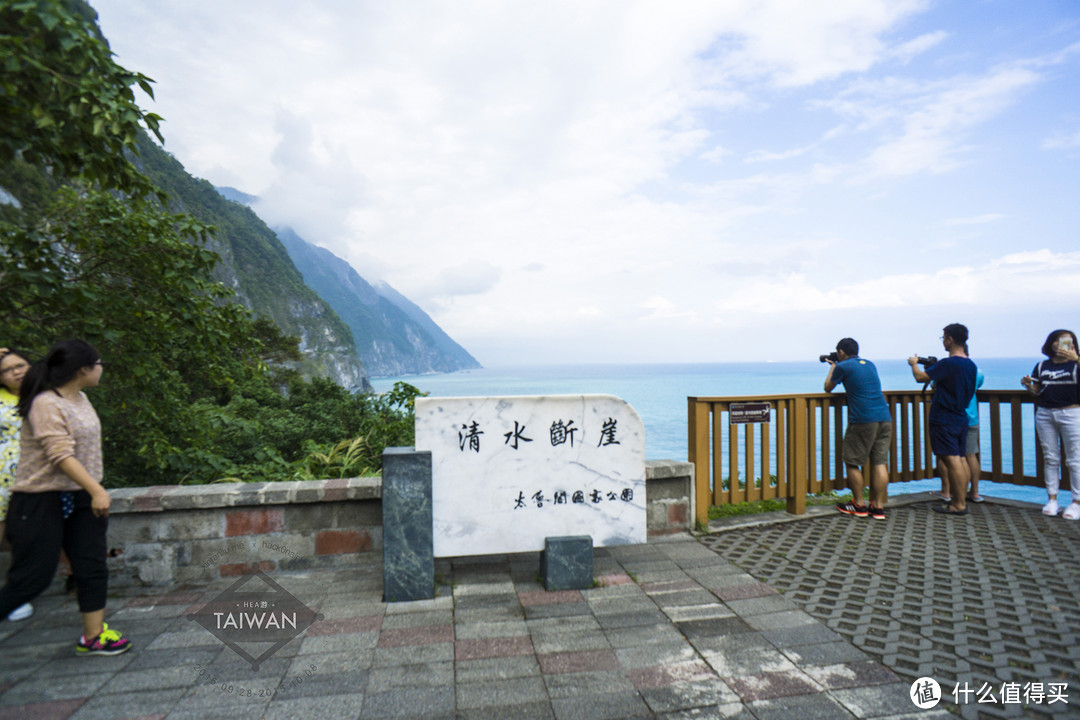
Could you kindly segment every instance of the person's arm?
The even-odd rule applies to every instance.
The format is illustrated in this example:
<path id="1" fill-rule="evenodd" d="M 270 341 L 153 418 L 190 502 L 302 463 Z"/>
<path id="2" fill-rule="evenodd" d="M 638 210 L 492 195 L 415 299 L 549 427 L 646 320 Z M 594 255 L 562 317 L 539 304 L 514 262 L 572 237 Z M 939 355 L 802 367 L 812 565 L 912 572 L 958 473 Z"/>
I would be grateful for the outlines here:
<path id="1" fill-rule="evenodd" d="M 824 383 L 824 391 L 830 394 L 839 382 L 832 379 L 836 368 L 836 363 L 830 360 L 828 362 L 830 366 L 827 376 Z"/>
<path id="2" fill-rule="evenodd" d="M 914 378 L 917 382 L 925 384 L 931 381 L 930 377 L 918 364 L 918 356 L 911 356 L 908 360 L 908 362 L 911 367 Z"/>
<path id="3" fill-rule="evenodd" d="M 108 516 L 111 503 L 111 498 L 107 491 L 98 481 L 94 479 L 79 461 L 73 456 L 69 456 L 60 461 L 57 466 L 62 471 L 74 482 L 90 494 L 92 501 L 91 507 L 95 516 Z"/>

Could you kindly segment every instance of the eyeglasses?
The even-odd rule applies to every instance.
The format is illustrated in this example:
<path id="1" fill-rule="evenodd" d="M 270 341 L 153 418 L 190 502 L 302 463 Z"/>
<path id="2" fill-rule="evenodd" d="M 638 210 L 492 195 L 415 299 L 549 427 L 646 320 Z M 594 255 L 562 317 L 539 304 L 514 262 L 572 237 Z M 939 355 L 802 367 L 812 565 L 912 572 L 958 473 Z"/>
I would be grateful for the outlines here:
<path id="1" fill-rule="evenodd" d="M 11 366 L 1 371 L 0 370 L 0 375 L 6 375 L 21 370 L 25 370 L 29 368 L 29 364 L 25 362 L 21 362 Z"/>
<path id="2" fill-rule="evenodd" d="M 102 366 L 102 368 L 105 364 L 103 360 L 99 360 L 94 363 L 95 366 Z"/>

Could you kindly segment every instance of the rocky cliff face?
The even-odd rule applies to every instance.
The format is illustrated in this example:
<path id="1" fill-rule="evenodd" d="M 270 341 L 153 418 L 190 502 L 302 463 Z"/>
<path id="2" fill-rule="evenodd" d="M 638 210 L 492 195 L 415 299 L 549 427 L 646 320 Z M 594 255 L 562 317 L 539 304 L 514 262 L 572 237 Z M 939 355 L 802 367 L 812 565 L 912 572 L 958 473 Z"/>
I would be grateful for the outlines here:
<path id="1" fill-rule="evenodd" d="M 191 177 L 181 164 L 147 138 L 142 138 L 137 165 L 158 186 L 170 194 L 172 210 L 186 212 L 217 228 L 208 245 L 223 258 L 215 272 L 217 279 L 236 291 L 238 300 L 255 313 L 272 319 L 283 331 L 300 339 L 300 348 L 304 357 L 297 368 L 306 375 L 325 377 L 355 391 L 370 389 L 369 376 L 356 352 L 352 332 L 330 305 L 305 283 L 301 274 L 272 230 L 248 208 L 224 198 L 209 182 Z"/>
<path id="2" fill-rule="evenodd" d="M 447 372 L 477 368 L 481 365 L 463 348 L 454 341 L 420 308 L 385 283 L 371 285 L 345 261 L 326 250 L 308 243 L 287 227 L 276 228 L 278 236 L 307 283 L 332 306 L 349 327 L 355 340 L 358 353 L 369 373 L 376 376 L 393 376 Z"/>

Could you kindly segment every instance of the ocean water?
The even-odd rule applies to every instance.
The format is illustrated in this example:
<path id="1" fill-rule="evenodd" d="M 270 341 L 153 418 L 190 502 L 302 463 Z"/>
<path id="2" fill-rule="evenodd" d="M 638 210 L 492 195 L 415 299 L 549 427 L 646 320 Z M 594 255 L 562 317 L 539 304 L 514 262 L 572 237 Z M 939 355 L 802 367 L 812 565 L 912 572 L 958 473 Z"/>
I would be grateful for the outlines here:
<path id="1" fill-rule="evenodd" d="M 769 363 L 544 365 L 491 368 L 447 374 L 371 379 L 376 392 L 386 392 L 398 381 L 407 382 L 436 397 L 499 395 L 608 394 L 622 398 L 638 411 L 646 427 L 646 457 L 651 460 L 687 460 L 687 398 L 693 396 L 733 396 L 821 392 L 828 367 L 814 360 L 806 362 Z M 974 358 L 985 377 L 983 389 L 1021 389 L 1020 378 L 1029 373 L 1039 358 Z M 913 378 L 906 359 L 880 360 L 871 358 L 877 366 L 884 390 L 908 390 L 922 387 Z M 980 481 L 980 494 L 1043 503 L 1046 497 L 1045 490 Z M 1033 413 L 1024 412 L 1025 463 L 1028 474 L 1034 474 L 1034 444 Z M 922 492 L 941 488 L 939 479 L 892 484 L 890 493 Z M 984 444 L 988 447 L 989 417 L 982 418 Z M 1011 467 L 1011 457 L 1005 457 L 1005 467 Z M 990 467 L 988 457 L 983 468 Z"/>

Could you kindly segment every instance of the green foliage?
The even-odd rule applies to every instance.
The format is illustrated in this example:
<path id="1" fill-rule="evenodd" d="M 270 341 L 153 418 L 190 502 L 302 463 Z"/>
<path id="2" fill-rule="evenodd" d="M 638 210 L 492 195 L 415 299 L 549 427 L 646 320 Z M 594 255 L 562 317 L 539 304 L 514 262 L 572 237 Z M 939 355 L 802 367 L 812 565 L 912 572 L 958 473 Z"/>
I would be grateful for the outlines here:
<path id="1" fill-rule="evenodd" d="M 150 93 L 149 79 L 118 67 L 93 23 L 94 13 L 82 0 L 2 0 L 0 10 L 0 184 L 18 197 L 20 205 L 0 208 L 0 320 L 4 343 L 42 354 L 59 337 L 83 337 L 100 348 L 107 367 L 101 386 L 90 392 L 102 421 L 107 483 L 113 486 L 213 482 L 230 476 L 246 480 L 276 480 L 325 476 L 379 467 L 385 445 L 412 445 L 414 388 L 402 385 L 382 397 L 355 395 L 326 380 L 305 381 L 291 366 L 300 360 L 297 338 L 284 334 L 279 323 L 253 317 L 214 274 L 220 258 L 212 246 L 218 230 L 190 215 L 167 212 L 165 203 L 184 205 L 196 196 L 170 197 L 133 167 L 127 154 L 142 148 L 145 162 L 169 157 L 145 138 L 140 122 L 157 135 L 158 117 L 135 106 L 132 83 Z M 285 256 L 285 286 L 304 285 L 278 242 L 250 247 L 241 260 L 273 277 L 276 266 L 260 259 L 266 253 Z M 182 174 L 185 193 L 193 187 L 207 204 L 213 189 Z M 290 295 L 268 282 L 268 294 Z M 348 330 L 337 320 L 348 343 Z"/>
<path id="2" fill-rule="evenodd" d="M 107 476 L 112 485 L 202 483 L 230 477 L 261 481 L 336 475 L 354 469 L 378 470 L 386 445 L 412 445 L 412 401 L 420 391 L 402 384 L 384 396 L 355 395 L 326 379 L 307 381 L 285 364 L 298 358 L 297 342 L 266 320 L 255 320 L 211 274 L 219 258 L 202 243 L 209 229 L 187 215 L 170 214 L 150 202 L 123 201 L 108 193 L 63 188 L 38 221 L 27 224 L 0 222 L 2 268 L 0 272 L 0 321 L 7 343 L 42 352 L 59 337 L 82 336 L 101 349 L 107 365 L 102 385 L 91 392 L 103 424 Z M 335 443 L 362 437 L 345 463 L 307 461 L 309 454 L 330 454 Z"/>
<path id="3" fill-rule="evenodd" d="M 782 498 L 771 499 L 722 505 L 709 507 L 708 516 L 710 520 L 786 510 L 786 499 Z M 834 504 L 838 498 L 835 492 L 807 495 L 807 505 L 823 505 Z"/>
<path id="4" fill-rule="evenodd" d="M 135 101 L 133 84 L 152 97 L 151 80 L 143 74 L 131 72 L 115 63 L 110 50 L 85 12 L 90 8 L 59 0 L 6 0 L 0 4 L 0 122 L 0 161 L 9 162 L 19 155 L 30 164 L 52 166 L 61 176 L 82 176 L 105 187 L 142 194 L 151 188 L 123 153 L 134 149 L 140 127 L 145 126 L 160 139 L 160 116 L 142 111 Z"/>

